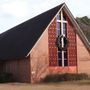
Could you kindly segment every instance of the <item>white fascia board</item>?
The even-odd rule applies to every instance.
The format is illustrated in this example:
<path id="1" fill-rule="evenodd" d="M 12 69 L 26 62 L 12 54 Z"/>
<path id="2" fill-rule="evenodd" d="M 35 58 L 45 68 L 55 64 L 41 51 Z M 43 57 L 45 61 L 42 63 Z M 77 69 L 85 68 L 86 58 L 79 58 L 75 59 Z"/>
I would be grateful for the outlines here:
<path id="1" fill-rule="evenodd" d="M 43 36 L 45 31 L 49 29 L 48 28 L 54 20 L 58 14 L 62 9 L 65 5 L 66 4 L 63 4 L 59 11 L 58 11 L 54 17 L 48 25 L 44 31 L 35 44 L 26 56 L 27 58 L 29 56 L 35 46 L 36 46 Z"/>

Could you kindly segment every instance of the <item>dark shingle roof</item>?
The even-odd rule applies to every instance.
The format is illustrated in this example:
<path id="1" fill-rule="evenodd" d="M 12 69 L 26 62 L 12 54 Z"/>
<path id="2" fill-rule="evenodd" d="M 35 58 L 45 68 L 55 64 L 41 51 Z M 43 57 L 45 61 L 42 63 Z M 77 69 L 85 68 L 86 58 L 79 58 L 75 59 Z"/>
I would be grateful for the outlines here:
<path id="1" fill-rule="evenodd" d="M 38 39 L 44 31 L 45 29 L 56 14 L 62 6 L 63 4 L 60 5 L 54 8 L 39 15 L 19 25 L 5 32 L 0 35 L 0 59 L 4 60 L 7 59 L 16 59 L 23 58 L 27 55 L 34 45 Z"/>

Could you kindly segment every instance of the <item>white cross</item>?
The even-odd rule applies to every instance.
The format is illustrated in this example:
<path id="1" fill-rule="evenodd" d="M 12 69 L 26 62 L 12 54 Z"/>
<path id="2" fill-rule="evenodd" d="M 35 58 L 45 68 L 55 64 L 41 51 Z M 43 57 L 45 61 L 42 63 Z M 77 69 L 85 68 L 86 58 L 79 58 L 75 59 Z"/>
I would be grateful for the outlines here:
<path id="1" fill-rule="evenodd" d="M 61 16 L 61 18 L 60 16 L 61 20 L 57 20 L 57 22 L 61 23 L 61 30 L 60 28 L 61 32 L 61 35 L 64 36 L 65 36 L 63 28 L 63 23 L 67 23 L 67 21 L 63 20 L 63 12 L 62 11 L 60 12 Z M 64 67 L 64 51 L 62 49 L 62 67 Z M 62 47 L 64 47 L 64 39 L 62 37 L 61 44 L 62 42 Z"/>

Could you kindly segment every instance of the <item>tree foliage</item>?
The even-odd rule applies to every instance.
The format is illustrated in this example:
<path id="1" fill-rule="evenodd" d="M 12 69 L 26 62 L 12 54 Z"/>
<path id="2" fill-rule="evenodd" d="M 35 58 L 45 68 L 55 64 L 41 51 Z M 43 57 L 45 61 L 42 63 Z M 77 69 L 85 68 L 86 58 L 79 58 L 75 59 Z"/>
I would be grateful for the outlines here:
<path id="1" fill-rule="evenodd" d="M 77 17 L 76 20 L 79 25 L 87 38 L 90 43 L 90 18 L 86 16 L 83 17 Z"/>

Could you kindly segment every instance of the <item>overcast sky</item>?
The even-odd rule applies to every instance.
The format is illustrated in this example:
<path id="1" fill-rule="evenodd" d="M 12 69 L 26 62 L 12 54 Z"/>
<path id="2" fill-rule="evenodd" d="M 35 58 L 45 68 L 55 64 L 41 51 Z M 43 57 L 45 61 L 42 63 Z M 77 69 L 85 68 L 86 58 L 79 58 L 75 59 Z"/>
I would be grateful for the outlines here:
<path id="1" fill-rule="evenodd" d="M 0 0 L 0 33 L 1 33 L 21 23 L 41 13 L 54 7 L 62 3 L 63 2 L 65 2 L 74 16 L 75 17 L 79 17 L 86 16 L 90 17 L 90 0 Z"/>

